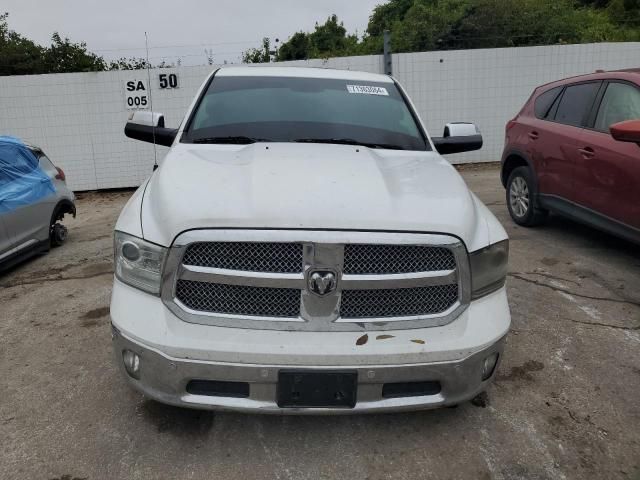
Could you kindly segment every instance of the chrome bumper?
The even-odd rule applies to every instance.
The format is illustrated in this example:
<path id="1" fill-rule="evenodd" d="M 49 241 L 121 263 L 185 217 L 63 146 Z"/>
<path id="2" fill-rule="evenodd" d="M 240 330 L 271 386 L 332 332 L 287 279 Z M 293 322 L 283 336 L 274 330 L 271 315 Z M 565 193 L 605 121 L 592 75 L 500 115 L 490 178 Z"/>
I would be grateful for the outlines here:
<path id="1" fill-rule="evenodd" d="M 487 348 L 460 361 L 441 363 L 379 366 L 299 367 L 300 370 L 352 370 L 358 373 L 357 401 L 354 408 L 280 408 L 276 402 L 278 374 L 281 369 L 298 368 L 291 366 L 219 363 L 171 358 L 158 351 L 134 342 L 113 327 L 112 334 L 116 363 L 131 385 L 148 397 L 163 403 L 190 408 L 258 413 L 283 414 L 343 414 L 388 412 L 429 409 L 453 405 L 469 400 L 487 388 L 499 366 L 504 344 L 504 338 Z M 250 386 L 248 398 L 196 395 L 187 392 L 186 387 L 190 380 L 210 380 L 230 382 L 247 382 Z M 393 398 L 383 398 L 382 391 L 384 383 L 417 382 L 438 381 L 441 385 L 441 391 L 434 395 Z M 140 357 L 139 379 L 132 378 L 124 368 L 122 352 L 129 349 Z M 483 360 L 495 352 L 501 354 L 490 378 L 482 382 Z"/>

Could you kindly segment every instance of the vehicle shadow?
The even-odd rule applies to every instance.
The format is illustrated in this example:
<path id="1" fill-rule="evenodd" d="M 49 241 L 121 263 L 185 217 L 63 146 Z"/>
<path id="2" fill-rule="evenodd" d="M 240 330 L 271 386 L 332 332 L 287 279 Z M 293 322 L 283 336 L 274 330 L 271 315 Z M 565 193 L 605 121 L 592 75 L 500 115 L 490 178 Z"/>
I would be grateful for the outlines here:
<path id="1" fill-rule="evenodd" d="M 12 275 L 21 273 L 23 271 L 28 271 L 28 268 L 38 264 L 38 261 L 40 261 L 50 252 L 38 252 L 25 257 L 21 257 L 15 260 L 11 260 L 6 266 L 0 266 L 0 278 L 7 278 Z"/>
<path id="2" fill-rule="evenodd" d="M 458 406 L 416 411 L 373 414 L 341 415 L 289 415 L 219 412 L 191 409 L 163 404 L 151 399 L 145 399 L 141 405 L 142 417 L 157 428 L 157 432 L 193 438 L 205 436 L 212 430 L 220 428 L 220 423 L 236 425 L 238 433 L 259 425 L 259 428 L 270 430 L 294 429 L 300 432 L 313 432 L 320 434 L 343 430 L 351 432 L 355 429 L 362 428 L 369 430 L 378 428 L 387 433 L 390 426 L 404 427 L 412 425 L 422 427 L 429 424 L 446 426 L 451 421 L 461 421 L 475 411 L 486 407 L 488 403 L 486 395 L 479 399 L 464 403 Z"/>
<path id="3" fill-rule="evenodd" d="M 640 247 L 632 242 L 561 216 L 551 214 L 543 225 L 535 228 L 545 232 L 560 235 L 563 239 L 573 243 L 577 243 L 581 248 L 594 249 L 606 249 L 614 251 L 640 259 Z"/>
<path id="4" fill-rule="evenodd" d="M 146 446 L 161 445 L 168 451 L 184 451 L 184 446 L 188 444 L 189 454 L 171 459 L 179 465 L 188 459 L 189 467 L 214 460 L 220 468 L 232 468 L 236 474 L 241 471 L 251 479 L 255 468 L 262 472 L 260 478 L 347 478 L 336 473 L 349 470 L 361 473 L 351 478 L 394 478 L 398 468 L 403 472 L 402 478 L 422 478 L 425 454 L 432 461 L 445 455 L 452 441 L 473 452 L 474 446 L 484 442 L 488 434 L 483 429 L 494 429 L 495 414 L 488 408 L 482 409 L 468 402 L 455 408 L 381 414 L 339 415 L 335 416 L 317 415 L 270 415 L 200 411 L 168 406 L 148 400 L 141 405 L 140 418 L 144 423 L 151 422 L 156 435 L 139 438 Z M 475 459 L 472 463 L 459 467 L 472 473 L 460 478 L 476 478 L 483 466 Z M 452 466 L 435 462 L 430 468 L 442 469 L 442 474 Z"/>
<path id="5" fill-rule="evenodd" d="M 205 436 L 213 428 L 215 412 L 208 411 L 182 408 L 164 404 L 146 398 L 141 405 L 141 412 L 144 419 L 156 427 L 158 433 L 162 434 L 166 433 L 178 436 L 191 438 Z"/>

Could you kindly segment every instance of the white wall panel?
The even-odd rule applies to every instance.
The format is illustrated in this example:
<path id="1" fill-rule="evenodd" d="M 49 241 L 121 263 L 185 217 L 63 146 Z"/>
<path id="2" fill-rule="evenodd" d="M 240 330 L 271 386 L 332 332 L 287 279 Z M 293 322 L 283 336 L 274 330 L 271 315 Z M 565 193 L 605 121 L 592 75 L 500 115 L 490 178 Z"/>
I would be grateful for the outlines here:
<path id="1" fill-rule="evenodd" d="M 481 151 L 450 157 L 451 162 L 494 161 L 500 159 L 506 122 L 515 115 L 537 85 L 568 76 L 592 72 L 598 69 L 608 70 L 640 66 L 640 43 L 595 44 L 399 54 L 393 56 L 394 76 L 403 84 L 414 101 L 431 134 L 440 135 L 444 124 L 451 121 L 471 121 L 478 124 L 485 138 L 485 146 Z M 154 155 L 154 146 L 124 138 L 123 129 L 129 112 L 125 107 L 125 81 L 135 79 L 146 80 L 147 71 L 118 71 L 110 72 L 0 77 L 0 135 L 14 135 L 42 147 L 57 164 L 65 170 L 70 186 L 76 191 L 137 186 L 151 173 Z M 164 112 L 167 126 L 178 126 L 197 90 L 214 66 L 151 70 L 151 84 L 155 111 Z M 382 55 L 288 62 L 283 64 L 379 72 L 383 71 Z M 159 90 L 158 73 L 178 73 L 179 89 Z M 166 155 L 167 148 L 157 147 L 159 161 Z"/>
<path id="2" fill-rule="evenodd" d="M 430 52 L 393 55 L 393 74 L 404 86 L 416 105 L 431 135 L 440 136 L 445 123 L 455 121 L 468 121 L 477 123 L 484 136 L 484 146 L 482 150 L 448 157 L 452 163 L 461 163 L 500 160 L 504 142 L 504 129 L 507 121 L 514 117 L 537 86 L 562 78 L 593 72 L 599 69 L 607 70 L 640 67 L 640 43 L 602 43 L 594 44 Z"/>

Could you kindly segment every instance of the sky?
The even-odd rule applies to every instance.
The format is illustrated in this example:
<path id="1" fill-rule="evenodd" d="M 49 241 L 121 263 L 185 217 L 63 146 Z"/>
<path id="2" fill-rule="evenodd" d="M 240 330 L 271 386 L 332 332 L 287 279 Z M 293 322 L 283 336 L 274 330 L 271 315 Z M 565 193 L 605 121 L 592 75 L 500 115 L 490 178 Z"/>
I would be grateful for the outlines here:
<path id="1" fill-rule="evenodd" d="M 263 37 L 284 41 L 297 31 L 312 31 L 316 22 L 324 22 L 329 15 L 336 13 L 349 32 L 363 33 L 373 8 L 386 0 L 184 0 L 180 2 L 164 0 L 3 0 L 0 10 L 9 12 L 9 27 L 40 44 L 48 45 L 52 33 L 56 31 L 76 42 L 85 41 L 90 50 L 108 59 L 145 55 L 144 31 L 148 31 L 151 63 L 174 62 L 179 56 L 183 65 L 198 65 L 206 63 L 205 49 L 213 49 L 215 63 L 238 62 L 244 50 L 259 46 Z"/>

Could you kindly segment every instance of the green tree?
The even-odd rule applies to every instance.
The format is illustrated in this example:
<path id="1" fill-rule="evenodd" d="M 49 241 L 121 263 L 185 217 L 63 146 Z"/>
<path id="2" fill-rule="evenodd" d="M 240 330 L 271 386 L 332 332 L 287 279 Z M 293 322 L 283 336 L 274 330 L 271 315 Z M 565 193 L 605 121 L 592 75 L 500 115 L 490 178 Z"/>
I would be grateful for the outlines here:
<path id="1" fill-rule="evenodd" d="M 606 10 L 609 16 L 613 22 L 625 28 L 633 30 L 632 34 L 635 33 L 634 38 L 638 39 L 638 34 L 637 30 L 640 26 L 640 0 L 610 0 Z"/>
<path id="2" fill-rule="evenodd" d="M 402 52 L 435 50 L 441 48 L 445 40 L 456 36 L 456 28 L 472 9 L 472 3 L 468 0 L 441 0 L 426 2 L 414 2 L 402 20 L 394 22 L 392 26 L 392 43 L 394 51 Z"/>
<path id="3" fill-rule="evenodd" d="M 8 22 L 8 13 L 0 14 L 0 75 L 20 75 L 45 73 L 45 69 L 42 62 L 43 48 L 30 40 L 9 29 Z"/>
<path id="4" fill-rule="evenodd" d="M 62 73 L 84 71 L 100 71 L 105 70 L 107 66 L 103 58 L 92 53 L 87 50 L 86 42 L 74 43 L 65 37 L 64 40 L 57 31 L 53 33 L 51 46 L 45 49 L 43 53 L 43 62 L 48 73 Z"/>
<path id="5" fill-rule="evenodd" d="M 334 56 L 343 56 L 357 54 L 359 50 L 358 39 L 356 35 L 348 35 L 343 23 L 339 21 L 337 15 L 331 15 L 324 24 L 316 24 L 314 31 L 310 33 L 298 32 L 280 46 L 275 58 L 279 61 L 296 60 L 311 58 L 322 58 Z M 245 52 L 242 57 L 244 63 L 261 63 L 270 61 L 271 56 L 267 54 L 269 47 L 268 39 L 263 39 L 263 49 L 251 49 Z"/>
<path id="6" fill-rule="evenodd" d="M 609 5 L 610 0 L 579 0 L 579 3 L 584 6 L 599 8 L 602 8 L 607 7 L 608 3 Z"/>
<path id="7" fill-rule="evenodd" d="M 90 52 L 84 42 L 74 43 L 68 38 L 64 38 L 56 31 L 52 36 L 50 46 L 44 47 L 37 44 L 9 28 L 8 21 L 8 13 L 0 14 L 0 76 L 92 71 L 143 69 L 147 68 L 146 60 L 139 58 L 122 58 L 109 62 L 105 61 L 102 57 Z M 163 61 L 157 66 L 160 68 L 174 66 Z"/>
<path id="8" fill-rule="evenodd" d="M 592 40 L 585 37 L 584 32 L 595 28 L 597 22 L 607 24 L 609 20 L 603 15 L 591 15 L 592 11 L 584 8 L 576 9 L 572 0 L 477 0 L 467 16 L 460 21 L 454 36 L 442 40 L 447 48 L 487 48 L 568 43 L 575 43 Z M 601 32 L 608 31 L 604 27 Z"/>
<path id="9" fill-rule="evenodd" d="M 12 30 L 8 27 L 8 13 L 0 14 L 0 75 L 18 75 L 106 70 L 108 66 L 102 57 L 88 51 L 85 42 L 75 43 L 68 38 L 63 38 L 56 31 L 52 36 L 50 46 L 46 47 L 41 46 Z"/>
<path id="10" fill-rule="evenodd" d="M 297 32 L 286 42 L 282 44 L 278 51 L 277 60 L 281 61 L 294 60 L 301 60 L 309 58 L 311 49 L 309 34 L 302 32 Z"/>
<path id="11" fill-rule="evenodd" d="M 133 57 L 129 58 L 122 57 L 117 60 L 110 62 L 108 66 L 108 70 L 133 70 L 146 69 L 148 65 L 146 59 Z M 150 69 L 154 67 L 149 64 Z"/>
<path id="12" fill-rule="evenodd" d="M 447 49 L 495 48 L 504 47 L 612 41 L 640 40 L 640 0 L 391 0 L 374 8 L 365 34 L 361 40 L 355 35 L 349 35 L 334 14 L 322 25 L 317 24 L 312 33 L 298 32 L 282 45 L 276 60 L 292 60 L 383 53 L 383 32 L 390 29 L 392 36 L 392 48 L 394 52 L 408 52 Z M 251 61 L 266 61 L 257 50 L 246 52 Z"/>
<path id="13" fill-rule="evenodd" d="M 347 35 L 347 31 L 342 22 L 340 23 L 336 14 L 330 16 L 324 24 L 320 25 L 316 24 L 314 32 L 309 35 L 311 56 L 315 57 L 344 56 L 354 54 L 357 47 L 358 41 L 356 35 Z"/>
<path id="14" fill-rule="evenodd" d="M 242 63 L 267 63 L 271 61 L 270 46 L 270 39 L 265 37 L 263 40 L 261 49 L 255 48 L 248 50 L 242 54 Z"/>
<path id="15" fill-rule="evenodd" d="M 370 17 L 366 33 L 369 37 L 382 37 L 384 30 L 390 30 L 394 23 L 403 20 L 408 12 L 414 4 L 414 0 L 390 0 L 389 2 L 376 6 Z"/>

